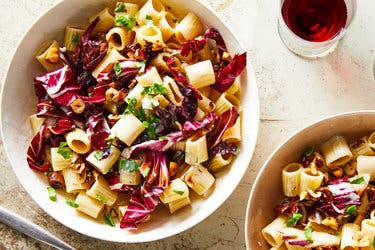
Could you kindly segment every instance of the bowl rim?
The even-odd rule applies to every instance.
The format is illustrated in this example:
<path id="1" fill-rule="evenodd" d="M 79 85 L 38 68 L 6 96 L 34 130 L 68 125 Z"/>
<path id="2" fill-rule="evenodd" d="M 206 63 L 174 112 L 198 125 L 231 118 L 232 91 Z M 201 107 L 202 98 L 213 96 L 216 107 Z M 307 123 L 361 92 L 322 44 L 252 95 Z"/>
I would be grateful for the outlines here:
<path id="1" fill-rule="evenodd" d="M 91 235 L 87 232 L 83 230 L 70 227 L 68 223 L 52 215 L 49 210 L 40 205 L 23 185 L 16 171 L 14 171 L 14 164 L 9 156 L 8 149 L 5 142 L 4 127 L 0 125 L 0 132 L 2 140 L 4 143 L 3 147 L 8 162 L 13 172 L 16 176 L 21 187 L 26 191 L 29 196 L 37 205 L 41 209 L 52 218 L 69 229 L 87 236 L 105 241 L 111 242 L 134 243 L 150 242 L 163 239 L 177 235 L 197 225 L 214 213 L 218 208 L 222 206 L 232 193 L 237 189 L 240 182 L 241 182 L 250 166 L 250 162 L 254 154 L 259 134 L 260 115 L 259 92 L 254 70 L 251 64 L 248 63 L 246 69 L 247 81 L 252 76 L 251 83 L 254 87 L 251 90 L 256 98 L 252 99 L 253 111 L 253 116 L 255 117 L 256 123 L 251 125 L 254 132 L 255 138 L 253 138 L 253 145 L 247 149 L 248 156 L 245 162 L 247 166 L 240 174 L 240 178 L 237 178 L 234 184 L 232 190 L 224 195 L 221 200 L 214 205 L 212 210 L 203 215 L 182 228 L 176 228 L 174 232 L 157 236 L 151 239 L 133 240 L 128 240 L 100 238 L 96 236 Z M 17 51 L 33 27 L 51 11 L 59 7 L 67 0 L 60 0 L 46 10 L 39 16 L 25 29 L 26 31 L 22 36 L 14 50 L 11 56 L 6 69 L 0 92 L 0 105 L 2 106 L 5 87 L 7 82 L 9 82 L 9 72 L 13 64 Z M 239 50 L 246 51 L 241 40 L 237 36 L 223 18 L 219 17 L 216 11 L 206 3 L 202 2 L 202 0 L 193 0 L 204 9 L 208 11 L 210 15 L 219 20 L 228 33 L 239 45 Z M 4 123 L 3 116 L 3 108 L 0 108 L 0 124 Z"/>
<path id="2" fill-rule="evenodd" d="M 341 117 L 357 115 L 361 115 L 370 114 L 375 115 L 375 110 L 365 109 L 367 110 L 363 110 L 351 111 L 328 115 L 323 117 L 319 119 L 308 123 L 289 136 L 278 145 L 273 151 L 264 163 L 260 169 L 252 186 L 249 196 L 245 216 L 245 221 L 244 228 L 246 249 L 250 249 L 249 247 L 251 240 L 249 237 L 249 221 L 250 215 L 249 215 L 251 208 L 252 210 L 253 205 L 252 201 L 255 195 L 255 191 L 256 187 L 260 184 L 261 178 L 265 172 L 269 164 L 274 157 L 280 150 L 285 145 L 295 137 L 305 132 L 312 127 L 323 122 L 327 122 Z"/>

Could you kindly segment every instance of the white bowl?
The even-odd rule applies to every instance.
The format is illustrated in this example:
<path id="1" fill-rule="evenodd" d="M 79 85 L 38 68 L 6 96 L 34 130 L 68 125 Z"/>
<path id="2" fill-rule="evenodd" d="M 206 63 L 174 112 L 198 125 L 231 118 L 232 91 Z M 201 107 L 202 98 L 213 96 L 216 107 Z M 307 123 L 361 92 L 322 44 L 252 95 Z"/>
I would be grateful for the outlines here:
<path id="1" fill-rule="evenodd" d="M 136 233 L 130 233 L 119 228 L 118 224 L 114 227 L 110 227 L 104 223 L 95 221 L 77 214 L 75 210 L 65 204 L 62 194 L 58 195 L 57 202 L 51 202 L 46 192 L 47 182 L 44 176 L 31 170 L 26 163 L 26 151 L 32 136 L 29 124 L 28 117 L 35 112 L 37 100 L 34 94 L 33 83 L 33 77 L 43 72 L 40 66 L 34 58 L 35 53 L 43 42 L 56 38 L 62 40 L 64 29 L 67 24 L 85 24 L 88 17 L 106 6 L 113 7 L 116 1 L 100 0 L 66 0 L 57 4 L 32 25 L 21 41 L 10 63 L 2 90 L 1 111 L 1 123 L 3 140 L 8 158 L 21 184 L 38 205 L 54 218 L 66 226 L 83 234 L 100 239 L 117 242 L 146 242 L 160 239 L 177 234 L 195 225 L 203 220 L 216 210 L 231 194 L 239 183 L 247 168 L 255 147 L 259 120 L 259 109 L 257 88 L 253 71 L 250 63 L 241 77 L 243 113 L 243 142 L 239 154 L 232 167 L 217 174 L 217 180 L 215 190 L 209 197 L 195 200 L 190 207 L 182 210 L 173 215 L 164 209 L 158 209 L 152 213 L 152 220 L 142 225 Z M 206 27 L 216 27 L 222 34 L 231 53 L 240 53 L 244 51 L 243 47 L 228 27 L 215 15 L 213 11 L 198 1 L 171 1 L 167 3 L 173 10 L 177 9 L 182 13 L 189 9 L 198 15 Z"/>
<path id="2" fill-rule="evenodd" d="M 249 199 L 246 212 L 245 231 L 246 245 L 248 249 L 269 249 L 270 247 L 262 237 L 261 230 L 273 220 L 276 216 L 273 209 L 284 197 L 282 190 L 282 183 L 281 174 L 282 170 L 287 164 L 295 161 L 299 161 L 308 144 L 316 148 L 332 136 L 339 134 L 345 136 L 350 141 L 368 134 L 375 129 L 375 111 L 358 111 L 341 114 L 329 117 L 307 126 L 296 133 L 282 143 L 273 153 L 263 166 L 254 183 Z"/>

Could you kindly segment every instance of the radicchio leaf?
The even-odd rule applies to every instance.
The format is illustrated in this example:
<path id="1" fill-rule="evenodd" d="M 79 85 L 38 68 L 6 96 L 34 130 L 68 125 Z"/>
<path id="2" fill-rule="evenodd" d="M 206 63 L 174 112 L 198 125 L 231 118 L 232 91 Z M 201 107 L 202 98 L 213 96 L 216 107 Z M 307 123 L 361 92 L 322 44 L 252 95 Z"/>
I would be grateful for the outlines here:
<path id="1" fill-rule="evenodd" d="M 67 65 L 57 70 L 52 72 L 51 72 L 35 77 L 35 86 L 39 85 L 43 86 L 50 98 L 58 105 L 67 106 L 76 99 L 81 87 L 77 83 L 76 75 L 70 67 Z"/>
<path id="2" fill-rule="evenodd" d="M 140 67 L 137 61 L 132 59 L 125 59 L 127 60 L 122 60 L 118 61 L 121 72 L 116 74 L 115 70 L 114 69 L 114 63 L 109 64 L 97 77 L 98 81 L 98 82 L 105 83 L 110 83 L 116 80 L 120 81 L 121 82 L 126 82 L 131 80 L 135 78 L 137 75 L 140 69 Z"/>
<path id="3" fill-rule="evenodd" d="M 240 55 L 235 55 L 230 63 L 221 70 L 218 74 L 214 85 L 211 85 L 214 89 L 221 93 L 225 92 L 228 88 L 229 89 L 235 80 L 236 77 L 240 75 L 246 66 L 246 52 Z"/>
<path id="4" fill-rule="evenodd" d="M 58 135 L 63 134 L 70 131 L 74 129 L 74 122 L 70 117 L 66 116 L 65 116 L 61 118 L 52 126 L 48 129 L 54 134 Z"/>
<path id="5" fill-rule="evenodd" d="M 92 148 L 95 149 L 102 149 L 100 150 L 107 148 L 108 144 L 106 140 L 109 137 L 110 133 L 109 127 L 107 123 L 107 122 L 103 116 L 98 116 L 94 115 L 89 118 L 87 122 L 88 126 L 88 131 L 87 133 L 91 143 Z"/>
<path id="6" fill-rule="evenodd" d="M 54 104 L 52 100 L 47 96 L 46 96 L 45 100 L 41 100 L 37 105 L 37 116 L 39 117 L 43 117 L 47 118 L 49 117 L 54 118 L 58 118 L 64 116 L 64 112 L 58 107 Z"/>
<path id="7" fill-rule="evenodd" d="M 47 128 L 46 124 L 44 124 L 38 132 L 33 138 L 29 146 L 27 153 L 27 161 L 30 168 L 39 171 L 44 172 L 48 170 L 51 167 L 48 162 L 44 161 L 44 151 L 46 138 Z"/>
<path id="8" fill-rule="evenodd" d="M 185 57 L 186 57 L 191 53 L 189 52 L 196 53 L 203 49 L 207 41 L 205 40 L 207 39 L 191 39 L 193 40 L 189 40 L 183 43 L 181 49 L 180 54 Z"/>
<path id="9" fill-rule="evenodd" d="M 213 40 L 215 41 L 218 48 L 223 51 L 227 51 L 227 49 L 224 40 L 219 32 L 214 28 L 210 28 L 206 30 L 204 34 L 204 38 L 208 38 Z"/>
<path id="10" fill-rule="evenodd" d="M 198 106 L 198 99 L 193 89 L 189 88 L 181 88 L 180 91 L 181 93 L 184 97 L 182 103 L 182 116 L 187 120 L 193 120 L 197 112 Z"/>
<path id="11" fill-rule="evenodd" d="M 211 129 L 210 125 L 219 118 L 215 113 L 210 113 L 201 121 L 191 121 L 185 122 L 182 130 L 168 134 L 164 139 L 154 140 L 150 140 L 130 147 L 123 149 L 122 155 L 126 158 L 130 158 L 136 152 L 147 149 L 157 151 L 166 151 L 177 142 L 182 140 L 191 136 L 200 129 Z"/>
<path id="12" fill-rule="evenodd" d="M 236 121 L 239 116 L 239 111 L 237 107 L 233 105 L 233 107 L 225 112 L 220 116 L 220 120 L 215 128 L 215 130 L 208 134 L 208 138 L 207 145 L 209 149 L 210 149 L 216 146 L 220 141 L 226 130 L 234 125 Z"/>

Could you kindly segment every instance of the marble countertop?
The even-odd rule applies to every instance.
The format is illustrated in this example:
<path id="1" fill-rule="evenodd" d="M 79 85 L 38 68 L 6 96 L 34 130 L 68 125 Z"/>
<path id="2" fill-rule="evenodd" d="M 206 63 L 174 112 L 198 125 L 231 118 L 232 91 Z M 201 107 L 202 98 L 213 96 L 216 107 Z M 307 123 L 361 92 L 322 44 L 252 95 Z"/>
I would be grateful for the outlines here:
<path id="1" fill-rule="evenodd" d="M 2 146 L 0 152 L 0 204 L 39 225 L 79 249 L 241 249 L 245 248 L 244 230 L 245 212 L 250 189 L 258 171 L 267 158 L 282 140 L 288 137 L 296 130 L 320 118 L 342 112 L 364 109 L 375 109 L 375 81 L 373 72 L 375 52 L 375 0 L 359 0 L 356 16 L 350 28 L 333 53 L 326 57 L 318 60 L 306 60 L 296 56 L 287 50 L 279 39 L 276 26 L 277 20 L 278 1 L 272 0 L 203 0 L 210 6 L 232 27 L 249 53 L 250 62 L 255 70 L 260 100 L 260 116 L 261 120 L 258 141 L 254 155 L 249 167 L 240 184 L 229 199 L 215 212 L 200 224 L 176 236 L 155 242 L 140 244 L 122 244 L 105 242 L 82 235 L 65 227 L 50 217 L 29 197 L 16 178 L 6 158 Z M 9 61 L 18 41 L 32 23 L 58 0 L 1 0 L 0 8 L 0 82 L 2 82 Z M 0 249 L 49 249 L 51 248 L 13 230 L 5 225 L 0 224 Z"/>

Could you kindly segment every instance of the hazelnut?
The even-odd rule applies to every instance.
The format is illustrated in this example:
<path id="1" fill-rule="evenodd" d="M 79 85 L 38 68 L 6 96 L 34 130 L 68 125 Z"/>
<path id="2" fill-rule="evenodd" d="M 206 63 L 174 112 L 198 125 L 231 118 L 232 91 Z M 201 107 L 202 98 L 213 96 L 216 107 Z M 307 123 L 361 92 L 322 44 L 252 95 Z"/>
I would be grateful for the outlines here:
<path id="1" fill-rule="evenodd" d="M 58 63 L 59 59 L 59 49 L 55 47 L 52 47 L 52 48 L 48 50 L 46 55 L 45 60 L 49 63 L 54 64 Z"/>
<path id="2" fill-rule="evenodd" d="M 71 109 L 72 107 L 73 112 L 77 114 L 81 114 L 84 110 L 85 108 L 85 104 L 83 100 L 79 98 L 75 99 L 70 105 Z"/>

